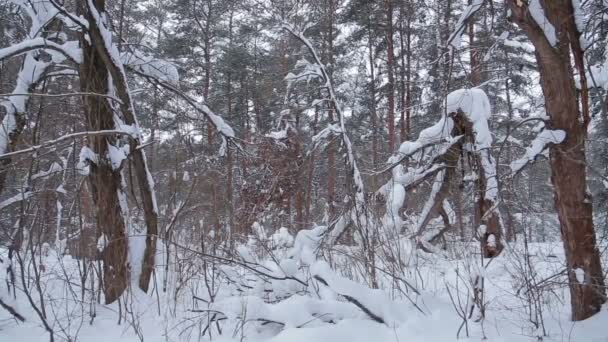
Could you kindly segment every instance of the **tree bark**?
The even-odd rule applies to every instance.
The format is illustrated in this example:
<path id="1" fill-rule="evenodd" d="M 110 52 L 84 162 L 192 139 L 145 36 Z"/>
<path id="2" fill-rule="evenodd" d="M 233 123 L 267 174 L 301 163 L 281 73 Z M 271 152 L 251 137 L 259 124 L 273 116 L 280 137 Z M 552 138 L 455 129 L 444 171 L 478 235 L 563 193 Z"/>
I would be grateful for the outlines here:
<path id="1" fill-rule="evenodd" d="M 544 12 L 549 21 L 555 26 L 558 42 L 554 47 L 531 16 L 525 2 L 510 0 L 509 4 L 512 14 L 512 20 L 524 31 L 535 47 L 537 62 L 540 68 L 541 80 L 547 113 L 549 117 L 548 128 L 566 131 L 566 138 L 562 143 L 552 146 L 550 151 L 551 179 L 554 189 L 555 204 L 558 214 L 567 263 L 573 320 L 583 320 L 599 312 L 605 300 L 605 287 L 599 252 L 597 246 L 593 220 L 591 195 L 587 192 L 585 146 L 588 119 L 585 114 L 586 98 L 582 97 L 582 114 L 579 105 L 570 55 L 571 50 L 575 57 L 583 52 L 579 48 L 578 38 L 581 34 L 576 31 L 572 2 L 568 0 L 543 1 Z M 581 269 L 584 273 L 584 280 L 577 276 Z"/>

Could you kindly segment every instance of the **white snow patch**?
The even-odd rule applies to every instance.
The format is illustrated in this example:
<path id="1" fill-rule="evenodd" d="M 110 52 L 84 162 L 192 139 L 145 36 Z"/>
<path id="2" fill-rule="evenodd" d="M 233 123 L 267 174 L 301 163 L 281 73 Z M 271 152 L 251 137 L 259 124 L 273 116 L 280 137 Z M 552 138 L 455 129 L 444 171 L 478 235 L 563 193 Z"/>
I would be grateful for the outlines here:
<path id="1" fill-rule="evenodd" d="M 546 38 L 551 46 L 555 47 L 557 43 L 557 39 L 555 27 L 553 25 L 544 14 L 544 9 L 543 9 L 539 0 L 530 0 L 528 8 L 532 17 L 542 30 Z"/>
<path id="2" fill-rule="evenodd" d="M 575 274 L 576 279 L 579 284 L 584 284 L 585 282 L 585 271 L 581 268 L 578 267 L 573 270 Z"/>

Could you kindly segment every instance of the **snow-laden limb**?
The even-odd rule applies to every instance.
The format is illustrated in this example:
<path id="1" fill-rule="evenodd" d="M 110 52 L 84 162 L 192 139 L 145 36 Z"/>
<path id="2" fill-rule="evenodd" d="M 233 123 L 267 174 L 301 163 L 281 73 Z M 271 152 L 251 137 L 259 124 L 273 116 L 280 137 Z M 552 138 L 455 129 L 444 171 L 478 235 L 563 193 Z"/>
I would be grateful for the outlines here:
<path id="1" fill-rule="evenodd" d="M 539 0 L 530 0 L 528 7 L 530 14 L 536 23 L 540 28 L 543 31 L 544 35 L 551 46 L 555 47 L 557 44 L 557 38 L 556 31 L 554 26 L 548 19 L 545 15 L 544 10 Z"/>
<path id="2" fill-rule="evenodd" d="M 45 178 L 56 173 L 60 172 L 64 170 L 64 168 L 56 162 L 52 162 L 47 170 L 40 171 L 30 176 L 31 181 L 32 181 Z"/>
<path id="3" fill-rule="evenodd" d="M 215 113 L 204 103 L 197 103 L 197 107 L 212 123 L 216 128 L 224 137 L 229 138 L 235 138 L 235 133 L 232 127 L 226 123 L 224 119 L 220 116 Z"/>
<path id="4" fill-rule="evenodd" d="M 276 131 L 272 131 L 265 135 L 267 137 L 276 140 L 282 140 L 287 138 L 288 137 L 286 128 L 282 130 Z"/>
<path id="5" fill-rule="evenodd" d="M 102 130 L 98 131 L 86 131 L 67 134 L 60 137 L 56 139 L 50 140 L 38 145 L 31 146 L 27 148 L 6 153 L 0 155 L 0 159 L 9 158 L 13 156 L 28 153 L 32 153 L 44 148 L 48 148 L 57 144 L 80 137 L 88 136 L 105 135 L 123 135 L 132 136 L 132 133 L 124 130 Z"/>
<path id="6" fill-rule="evenodd" d="M 312 277 L 359 308 L 374 321 L 393 327 L 404 319 L 394 302 L 381 290 L 374 290 L 351 280 L 337 275 L 325 261 L 318 261 L 310 267 Z"/>
<path id="7" fill-rule="evenodd" d="M 26 191 L 18 194 L 5 200 L 1 202 L 0 203 L 0 210 L 5 208 L 15 203 L 29 199 L 33 194 L 34 193 L 30 191 Z"/>
<path id="8" fill-rule="evenodd" d="M 481 7 L 484 4 L 485 0 L 473 0 L 463 11 L 458 21 L 455 26 L 456 30 L 452 33 L 448 39 L 449 45 L 456 49 L 460 48 L 462 35 L 464 32 L 467 23 L 470 19 Z"/>
<path id="9" fill-rule="evenodd" d="M 565 131 L 561 130 L 553 130 L 545 129 L 536 136 L 529 147 L 526 148 L 524 155 L 520 158 L 511 162 L 510 166 L 512 173 L 518 173 L 529 163 L 535 160 L 538 155 L 542 154 L 545 149 L 550 145 L 555 144 L 560 144 L 566 137 Z"/>
<path id="10" fill-rule="evenodd" d="M 204 99 L 201 101 L 195 99 L 186 94 L 172 84 L 156 77 L 156 76 L 144 73 L 137 69 L 131 68 L 127 65 L 128 70 L 147 80 L 157 86 L 169 91 L 183 100 L 196 110 L 197 113 L 202 115 L 207 118 L 221 135 L 228 140 L 233 141 L 236 136 L 232 127 L 220 116 L 210 109 L 204 101 Z M 199 117 L 186 114 L 192 119 L 198 120 Z"/>
<path id="11" fill-rule="evenodd" d="M 133 50 L 120 53 L 120 58 L 125 67 L 132 69 L 135 69 L 142 73 L 166 82 L 173 84 L 178 84 L 179 80 L 179 74 L 176 66 L 169 62 L 146 54 L 138 50 L 134 49 Z"/>
<path id="12" fill-rule="evenodd" d="M 82 61 L 82 55 L 81 50 L 75 48 L 74 42 L 67 42 L 63 44 L 59 44 L 47 39 L 40 37 L 30 39 L 22 42 L 14 44 L 8 47 L 0 49 L 0 60 L 6 59 L 24 54 L 30 51 L 40 49 L 48 49 L 56 51 L 62 54 L 73 61 L 78 63 Z"/>

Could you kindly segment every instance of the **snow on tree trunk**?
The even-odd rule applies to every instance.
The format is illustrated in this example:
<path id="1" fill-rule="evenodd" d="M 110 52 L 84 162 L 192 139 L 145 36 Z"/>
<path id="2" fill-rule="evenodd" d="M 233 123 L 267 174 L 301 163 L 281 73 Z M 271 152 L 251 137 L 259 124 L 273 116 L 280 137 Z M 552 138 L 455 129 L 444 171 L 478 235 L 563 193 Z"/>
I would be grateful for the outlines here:
<path id="1" fill-rule="evenodd" d="M 599 312 L 606 299 L 604 278 L 594 228 L 591 196 L 587 191 L 585 144 L 587 132 L 586 97 L 582 95 L 582 105 L 579 106 L 570 55 L 573 50 L 575 66 L 581 70 L 582 53 L 572 0 L 561 0 L 543 1 L 544 7 L 536 6 L 539 1 L 534 2 L 536 7 L 529 7 L 525 2 L 510 0 L 509 4 L 512 14 L 512 19 L 524 31 L 536 49 L 536 58 L 540 67 L 541 79 L 546 109 L 549 119 L 547 126 L 552 129 L 562 130 L 566 133 L 563 142 L 553 145 L 550 150 L 551 180 L 554 187 L 554 195 L 567 262 L 573 320 L 583 320 Z M 538 18 L 545 18 L 555 26 L 556 37 L 539 26 Z"/>

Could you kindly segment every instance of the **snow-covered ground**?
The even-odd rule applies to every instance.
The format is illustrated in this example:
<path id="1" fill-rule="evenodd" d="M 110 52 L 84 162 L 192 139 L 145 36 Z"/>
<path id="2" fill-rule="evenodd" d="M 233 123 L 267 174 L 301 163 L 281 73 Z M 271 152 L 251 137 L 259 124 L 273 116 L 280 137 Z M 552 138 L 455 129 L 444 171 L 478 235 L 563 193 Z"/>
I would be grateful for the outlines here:
<path id="1" fill-rule="evenodd" d="M 6 278 L 0 282 L 2 300 L 14 306 L 27 320 L 19 323 L 4 310 L 0 310 L 0 341 L 45 341 L 50 338 L 40 317 L 45 317 L 57 341 L 208 341 L 273 341 L 277 342 L 342 341 L 479 341 L 486 337 L 488 341 L 555 341 L 608 342 L 608 307 L 592 318 L 582 322 L 571 322 L 562 248 L 560 243 L 531 243 L 527 251 L 522 243 L 511 244 L 499 257 L 482 261 L 476 253 L 477 246 L 462 245 L 441 255 L 416 251 L 409 254 L 406 268 L 377 273 L 382 289 L 373 291 L 361 282 L 349 279 L 362 279 L 359 265 L 335 250 L 328 263 L 312 251 L 318 231 L 306 231 L 295 238 L 295 248 L 287 232 L 283 231 L 268 239 L 285 248 L 276 248 L 275 261 L 256 255 L 256 241 L 239 247 L 242 265 L 213 265 L 192 251 L 182 250 L 179 262 L 170 261 L 169 273 L 165 273 L 163 262 L 166 256 L 159 252 L 156 285 L 148 296 L 134 286 L 123 298 L 122 309 L 116 303 L 105 305 L 97 303 L 96 293 L 91 299 L 91 281 L 87 280 L 83 297 L 78 261 L 69 256 L 60 256 L 52 250 L 45 256 L 37 255 L 38 269 L 42 269 L 40 282 L 43 296 L 36 291 L 32 266 L 27 268 L 30 274 L 21 279 L 18 272 L 16 298 L 7 294 Z M 22 289 L 24 282 L 29 286 L 33 301 L 40 308 L 40 298 L 44 299 L 44 313 L 36 313 Z M 475 282 L 479 285 L 483 279 L 483 294 L 478 302 L 484 304 L 484 315 L 474 303 Z M 403 280 L 419 290 L 419 296 L 403 285 Z M 0 255 L 6 267 L 6 249 Z M 270 276 L 255 277 L 259 272 Z"/>

